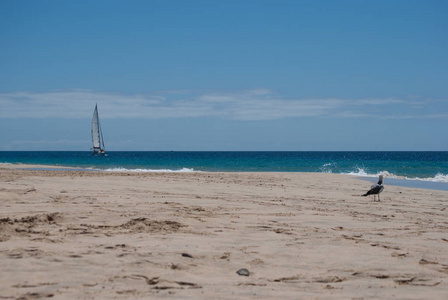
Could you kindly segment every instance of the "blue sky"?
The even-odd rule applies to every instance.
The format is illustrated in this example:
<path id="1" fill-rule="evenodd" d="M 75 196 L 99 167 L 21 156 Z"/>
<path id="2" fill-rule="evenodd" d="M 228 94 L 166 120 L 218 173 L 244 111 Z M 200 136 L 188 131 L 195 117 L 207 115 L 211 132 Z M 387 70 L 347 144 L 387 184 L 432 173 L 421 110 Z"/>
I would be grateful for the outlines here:
<path id="1" fill-rule="evenodd" d="M 0 7 L 0 150 L 90 150 L 90 121 L 97 102 L 107 150 L 374 150 L 448 150 L 448 8 L 448 1 L 354 1 L 281 1 L 150 1 L 16 1 L 2 0 Z"/>

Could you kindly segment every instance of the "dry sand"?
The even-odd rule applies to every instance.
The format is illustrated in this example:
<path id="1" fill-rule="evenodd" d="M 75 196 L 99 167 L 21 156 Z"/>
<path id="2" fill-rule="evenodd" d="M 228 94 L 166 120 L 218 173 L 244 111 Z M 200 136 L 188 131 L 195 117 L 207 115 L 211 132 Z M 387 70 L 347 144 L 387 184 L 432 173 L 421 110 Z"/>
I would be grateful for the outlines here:
<path id="1" fill-rule="evenodd" d="M 368 197 L 359 197 L 370 187 L 371 183 L 344 175 L 292 173 L 119 173 L 68 171 L 43 171 L 21 170 L 3 166 L 0 170 L 0 299 L 30 299 L 52 297 L 56 299 L 141 299 L 157 298 L 180 299 L 448 299 L 448 192 L 406 188 L 386 185 L 379 204 Z M 236 271 L 244 267 L 250 272 L 250 276 L 239 276 Z"/>

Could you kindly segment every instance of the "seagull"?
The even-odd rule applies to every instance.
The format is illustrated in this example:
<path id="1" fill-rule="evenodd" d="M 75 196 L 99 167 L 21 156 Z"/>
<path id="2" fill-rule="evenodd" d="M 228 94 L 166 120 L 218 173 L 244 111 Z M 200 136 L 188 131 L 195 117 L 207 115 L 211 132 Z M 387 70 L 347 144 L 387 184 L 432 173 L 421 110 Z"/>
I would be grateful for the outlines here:
<path id="1" fill-rule="evenodd" d="M 384 175 L 379 175 L 379 180 L 377 184 L 372 185 L 369 191 L 368 191 L 364 194 L 362 196 L 374 195 L 374 203 L 376 200 L 376 195 L 378 195 L 378 202 L 380 202 L 380 198 L 379 194 L 383 191 L 384 187 L 382 184 L 383 176 Z"/>

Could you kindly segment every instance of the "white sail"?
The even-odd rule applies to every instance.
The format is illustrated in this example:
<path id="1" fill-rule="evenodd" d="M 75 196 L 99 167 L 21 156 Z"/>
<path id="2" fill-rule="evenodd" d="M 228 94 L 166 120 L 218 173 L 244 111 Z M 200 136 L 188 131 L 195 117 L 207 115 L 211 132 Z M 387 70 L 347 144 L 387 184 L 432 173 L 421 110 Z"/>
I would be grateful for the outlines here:
<path id="1" fill-rule="evenodd" d="M 102 136 L 101 128 L 99 120 L 97 105 L 96 104 L 92 119 L 92 125 L 91 130 L 93 146 L 93 151 L 96 153 L 104 153 L 104 142 Z"/>

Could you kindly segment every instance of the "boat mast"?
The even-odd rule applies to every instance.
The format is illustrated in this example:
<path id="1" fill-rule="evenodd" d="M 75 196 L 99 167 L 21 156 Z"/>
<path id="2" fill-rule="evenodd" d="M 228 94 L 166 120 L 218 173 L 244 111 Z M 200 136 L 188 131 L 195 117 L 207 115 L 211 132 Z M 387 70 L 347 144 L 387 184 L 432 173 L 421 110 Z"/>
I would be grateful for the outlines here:
<path id="1" fill-rule="evenodd" d="M 100 122 L 98 117 L 98 124 L 101 140 L 100 147 L 101 151 L 105 151 L 104 139 L 103 136 L 101 127 Z M 101 147 L 101 143 L 102 145 L 102 150 Z"/>

